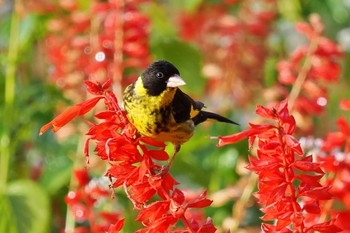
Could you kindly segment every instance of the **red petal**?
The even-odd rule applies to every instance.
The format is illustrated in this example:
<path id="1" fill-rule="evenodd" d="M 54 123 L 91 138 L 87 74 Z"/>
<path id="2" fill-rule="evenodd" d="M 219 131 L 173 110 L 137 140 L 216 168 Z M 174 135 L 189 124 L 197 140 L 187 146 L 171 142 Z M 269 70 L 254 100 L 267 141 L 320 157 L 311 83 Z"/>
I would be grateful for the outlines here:
<path id="1" fill-rule="evenodd" d="M 41 135 L 46 131 L 52 126 L 53 128 L 52 132 L 56 132 L 65 125 L 77 116 L 83 115 L 92 109 L 102 97 L 101 95 L 101 97 L 97 97 L 93 98 L 81 103 L 70 107 L 60 114 L 47 124 L 42 127 L 39 134 Z"/>
<path id="2" fill-rule="evenodd" d="M 148 152 L 150 156 L 155 159 L 161 161 L 165 161 L 169 159 L 169 155 L 167 154 L 168 153 L 162 150 L 151 150 L 147 152 L 147 154 Z"/>
<path id="3" fill-rule="evenodd" d="M 311 190 L 302 192 L 301 194 L 300 192 L 300 196 L 306 196 L 312 198 L 316 200 L 328 200 L 332 198 L 334 196 L 328 192 L 329 188 L 330 187 L 316 187 L 318 188 L 314 188 Z"/>
<path id="4" fill-rule="evenodd" d="M 334 223 L 328 222 L 323 222 L 325 223 L 316 224 L 309 228 L 311 229 L 309 230 L 313 229 L 311 230 L 317 231 L 323 233 L 333 233 L 340 232 L 343 230 L 334 225 Z M 307 232 L 309 232 L 308 230 Z"/>
<path id="5" fill-rule="evenodd" d="M 264 118 L 271 119 L 275 119 L 276 116 L 274 112 L 270 109 L 260 105 L 258 105 L 256 109 L 256 114 L 257 114 Z"/>
<path id="6" fill-rule="evenodd" d="M 281 117 L 287 117 L 289 116 L 288 105 L 288 99 L 285 99 L 279 103 L 276 108 L 279 115 L 281 115 Z"/>
<path id="7" fill-rule="evenodd" d="M 215 233 L 216 231 L 217 230 L 213 224 L 212 220 L 209 218 L 208 218 L 205 224 L 200 227 L 196 232 L 201 233 Z"/>
<path id="8" fill-rule="evenodd" d="M 343 99 L 341 100 L 340 101 L 340 107 L 341 109 L 346 111 L 350 111 L 350 100 Z"/>
<path id="9" fill-rule="evenodd" d="M 249 159 L 249 163 L 247 167 L 246 168 L 252 171 L 258 172 L 263 171 L 267 169 L 270 171 L 277 168 L 281 166 L 279 161 L 275 158 L 270 158 L 258 159 L 254 157 L 250 156 L 247 158 Z"/>
<path id="10" fill-rule="evenodd" d="M 157 141 L 151 138 L 143 136 L 142 136 L 138 138 L 138 141 L 140 141 L 149 145 L 156 147 L 165 148 L 165 146 L 166 146 L 164 142 Z"/>
<path id="11" fill-rule="evenodd" d="M 339 117 L 336 122 L 339 129 L 344 135 L 350 136 L 350 128 L 345 117 Z"/>
<path id="12" fill-rule="evenodd" d="M 277 230 L 275 226 L 270 224 L 263 223 L 261 226 L 261 230 L 265 233 L 292 233 L 294 232 L 287 228 L 282 229 L 278 231 Z"/>
<path id="13" fill-rule="evenodd" d="M 336 218 L 335 223 L 336 225 L 345 230 L 350 230 L 350 220 L 349 222 L 350 216 L 350 210 L 346 210 L 348 211 L 343 211 L 339 212 Z M 350 231 L 345 231 L 348 232 Z"/>
<path id="14" fill-rule="evenodd" d="M 319 180 L 324 176 L 322 175 L 315 176 L 304 174 L 300 174 L 296 176 L 295 179 L 299 179 L 300 180 L 306 184 L 316 187 L 322 187 L 322 186 L 319 182 Z"/>
<path id="15" fill-rule="evenodd" d="M 118 220 L 116 223 L 111 225 L 108 230 L 108 233 L 115 233 L 121 231 L 122 227 L 123 229 L 125 218 Z"/>
<path id="16" fill-rule="evenodd" d="M 90 111 L 98 102 L 101 99 L 105 97 L 102 96 L 98 96 L 100 97 L 96 97 L 83 102 L 79 104 L 76 105 L 79 106 L 80 110 L 79 112 L 79 116 L 83 115 Z"/>
<path id="17" fill-rule="evenodd" d="M 116 112 L 112 111 L 105 111 L 95 114 L 95 117 L 99 119 L 109 119 L 115 116 L 116 116 Z"/>
<path id="18" fill-rule="evenodd" d="M 323 172 L 320 168 L 320 164 L 312 162 L 300 160 L 298 161 L 296 161 L 292 164 L 298 169 L 304 171 L 312 171 L 323 174 Z"/>
<path id="19" fill-rule="evenodd" d="M 56 117 L 50 122 L 42 127 L 40 130 L 39 136 L 40 135 L 41 135 L 46 131 L 52 126 L 53 128 L 52 132 L 56 132 L 62 127 L 72 120 L 73 119 L 79 114 L 80 110 L 79 106 L 75 105 L 71 107 L 70 107 Z"/>
<path id="20" fill-rule="evenodd" d="M 144 222 L 148 221 L 153 222 L 158 219 L 162 217 L 166 212 L 169 208 L 170 201 L 155 201 L 147 206 L 147 207 L 141 209 L 136 219 L 138 221 Z"/>
<path id="21" fill-rule="evenodd" d="M 205 200 L 199 200 L 201 201 L 194 202 L 188 205 L 189 208 L 203 208 L 207 207 L 211 205 L 213 201 L 208 199 L 203 199 Z"/>
<path id="22" fill-rule="evenodd" d="M 82 187 L 83 186 L 87 185 L 90 179 L 87 169 L 83 168 L 84 169 L 75 169 L 73 172 L 76 179 L 78 183 L 78 185 Z"/>
<path id="23" fill-rule="evenodd" d="M 184 193 L 180 190 L 178 189 L 176 189 L 173 191 L 172 198 L 177 204 L 182 205 L 184 202 L 185 201 L 185 197 Z"/>
<path id="24" fill-rule="evenodd" d="M 315 33 L 310 25 L 304 22 L 298 22 L 300 23 L 296 23 L 295 26 L 296 30 L 300 33 L 304 34 L 310 39 L 315 36 Z"/>
<path id="25" fill-rule="evenodd" d="M 103 90 L 105 90 L 109 88 L 112 84 L 112 79 L 109 79 L 104 83 L 102 85 Z"/>
<path id="26" fill-rule="evenodd" d="M 322 145 L 322 150 L 329 151 L 336 147 L 338 147 L 342 145 L 345 142 L 346 138 L 343 133 L 339 132 L 330 132 L 332 133 L 328 133 L 328 134 L 325 141 L 324 142 L 323 147 Z"/>
<path id="27" fill-rule="evenodd" d="M 284 135 L 284 138 L 287 145 L 294 150 L 297 154 L 302 155 L 303 155 L 303 151 L 298 140 L 297 140 L 291 135 Z"/>
<path id="28" fill-rule="evenodd" d="M 257 130 L 256 130 L 252 128 L 232 135 L 224 136 L 219 136 L 219 141 L 217 145 L 218 146 L 223 146 L 228 144 L 232 144 L 242 140 L 257 133 Z"/>
<path id="29" fill-rule="evenodd" d="M 283 118 L 283 120 L 284 126 L 283 126 L 286 133 L 289 134 L 293 134 L 296 128 L 296 122 L 294 117 L 292 116 L 287 116 Z"/>
<path id="30" fill-rule="evenodd" d="M 303 206 L 303 210 L 307 211 L 308 213 L 315 214 L 320 214 L 321 211 L 319 206 L 318 202 L 313 202 L 311 203 L 306 204 Z"/>
<path id="31" fill-rule="evenodd" d="M 163 178 L 163 182 L 162 184 L 163 188 L 162 190 L 167 193 L 170 193 L 171 190 L 173 190 L 175 185 L 179 184 L 168 172 Z M 159 190 L 158 191 L 159 193 Z"/>
<path id="32" fill-rule="evenodd" d="M 131 187 L 130 191 L 132 192 L 132 195 L 131 195 L 136 201 L 140 203 L 144 203 L 148 201 L 156 192 L 156 190 L 147 182 L 142 182 L 144 183 L 135 184 Z"/>
<path id="33" fill-rule="evenodd" d="M 99 95 L 102 94 L 101 86 L 100 86 L 97 84 L 93 82 L 89 81 L 85 81 L 85 83 L 87 87 L 88 92 L 95 95 Z"/>

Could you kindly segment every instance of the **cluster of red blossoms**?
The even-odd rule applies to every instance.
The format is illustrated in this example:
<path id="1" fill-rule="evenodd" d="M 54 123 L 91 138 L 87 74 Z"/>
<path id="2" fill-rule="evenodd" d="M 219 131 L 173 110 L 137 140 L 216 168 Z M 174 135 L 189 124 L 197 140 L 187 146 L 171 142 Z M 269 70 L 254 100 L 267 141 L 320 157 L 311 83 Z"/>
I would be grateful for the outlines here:
<path id="1" fill-rule="evenodd" d="M 231 110 L 232 106 L 232 100 L 238 105 L 243 106 L 251 102 L 254 91 L 261 90 L 263 79 L 263 73 L 265 61 L 268 54 L 266 46 L 266 41 L 271 31 L 272 25 L 277 15 L 276 0 L 241 0 L 239 1 L 225 1 L 225 4 L 214 4 L 203 3 L 196 11 L 186 12 L 181 15 L 179 20 L 181 29 L 180 34 L 181 38 L 197 46 L 200 50 L 204 60 L 203 73 L 208 78 L 209 97 L 216 98 L 212 101 L 220 100 L 220 103 L 228 105 Z M 237 10 L 235 14 L 231 14 L 233 10 Z"/>
<path id="2" fill-rule="evenodd" d="M 313 116 L 321 114 L 328 101 L 328 90 L 329 84 L 338 81 L 341 73 L 340 59 L 343 55 L 342 49 L 333 41 L 323 36 L 324 26 L 319 15 L 314 14 L 310 16 L 310 24 L 303 22 L 298 23 L 294 26 L 298 32 L 305 36 L 308 41 L 307 45 L 300 46 L 293 51 L 288 60 L 283 60 L 279 62 L 277 67 L 279 75 L 279 80 L 280 88 L 275 88 L 275 90 L 280 90 L 279 96 L 283 98 L 289 98 L 289 105 L 294 114 L 298 113 L 298 118 L 302 118 L 297 122 L 299 126 L 306 130 L 311 127 L 311 124 L 307 125 L 306 123 L 299 125 L 300 122 L 310 122 Z M 292 90 L 289 94 L 290 87 Z"/>
<path id="3" fill-rule="evenodd" d="M 350 218 L 350 145 L 350 125 L 344 116 L 340 116 L 337 121 L 338 131 L 328 133 L 324 141 L 320 151 L 317 156 L 317 158 L 322 165 L 322 169 L 327 173 L 325 183 L 328 185 L 332 186 L 330 192 L 334 195 L 334 199 L 329 201 L 324 205 L 329 207 L 326 211 L 333 211 L 333 214 L 338 216 L 338 225 L 346 232 L 350 232 L 350 222 L 348 221 Z M 340 106 L 344 110 L 350 111 L 350 100 L 342 100 Z M 331 209 L 334 206 L 338 206 L 336 210 Z"/>
<path id="4" fill-rule="evenodd" d="M 93 184 L 90 180 L 90 178 L 86 169 L 75 169 L 74 172 L 74 176 L 77 183 L 78 188 L 73 191 L 69 191 L 65 199 L 65 201 L 69 207 L 78 225 L 72 232 L 71 229 L 66 229 L 66 233 L 86 233 L 90 232 L 99 233 L 103 233 L 107 232 L 111 233 L 119 231 L 122 227 L 125 219 L 120 219 L 120 214 L 117 212 L 107 212 L 102 209 L 95 210 L 100 205 L 102 198 L 110 199 L 110 192 L 108 189 L 104 188 L 98 183 Z M 107 205 L 110 205 L 110 200 L 109 200 Z"/>
<path id="5" fill-rule="evenodd" d="M 45 51 L 52 66 L 50 70 L 51 76 L 58 86 L 66 91 L 73 90 L 70 94 L 74 95 L 71 99 L 78 100 L 82 100 L 85 93 L 81 89 L 81 83 L 88 78 L 102 82 L 111 79 L 117 84 L 122 84 L 126 81 L 130 83 L 127 78 L 136 78 L 140 70 L 142 70 L 150 63 L 150 56 L 148 43 L 149 25 L 149 18 L 139 10 L 141 4 L 148 0 L 135 0 L 123 1 L 117 0 L 101 1 L 95 0 L 88 3 L 69 0 L 61 0 L 56 2 L 49 2 L 42 5 L 42 11 L 35 2 L 29 1 L 33 4 L 26 3 L 32 8 L 37 11 L 47 13 L 54 10 L 53 18 L 47 21 L 48 32 L 45 41 Z M 81 94 L 80 98 L 76 94 L 77 92 Z"/>
<path id="6" fill-rule="evenodd" d="M 127 119 L 124 111 L 120 109 L 117 99 L 112 91 L 108 90 L 111 84 L 110 80 L 101 85 L 86 81 L 88 92 L 95 96 L 95 97 L 67 109 L 46 125 L 41 128 L 40 133 L 42 134 L 52 126 L 54 133 L 77 116 L 83 115 L 89 111 L 103 98 L 107 110 L 96 114 L 95 117 L 103 121 L 98 124 L 90 123 L 91 127 L 88 133 L 89 139 L 87 140 L 85 154 L 89 155 L 89 141 L 94 140 L 96 144 L 94 151 L 100 159 L 108 162 L 111 165 L 106 174 L 112 181 L 112 188 L 122 187 L 135 208 L 139 213 L 136 220 L 142 222 L 145 228 L 138 230 L 139 233 L 172 232 L 215 232 L 216 229 L 210 219 L 204 220 L 200 215 L 191 214 L 190 208 L 203 208 L 209 206 L 212 201 L 206 198 L 206 191 L 196 196 L 189 195 L 175 187 L 178 183 L 169 173 L 167 169 L 160 165 L 157 161 L 167 161 L 169 157 L 165 150 L 165 144 L 153 140 L 149 138 L 137 135 L 137 132 Z M 110 227 L 115 227 L 108 232 L 118 232 L 121 228 L 122 220 L 118 220 L 116 224 Z M 186 230 L 175 229 L 175 224 L 181 220 Z M 149 200 L 156 195 L 159 197 L 157 202 Z M 194 217 L 199 216 L 199 220 Z"/>
<path id="7" fill-rule="evenodd" d="M 312 155 L 305 156 L 300 144 L 297 139 L 293 137 L 296 127 L 296 123 L 294 117 L 289 114 L 287 99 L 270 109 L 260 106 L 257 107 L 256 114 L 273 123 L 255 124 L 250 123 L 250 128 L 240 133 L 224 137 L 220 137 L 219 146 L 234 143 L 243 139 L 248 138 L 250 148 L 257 147 L 256 153 L 256 157 L 249 156 L 249 162 L 248 169 L 255 172 L 259 176 L 258 187 L 258 191 L 255 195 L 262 207 L 261 209 L 264 213 L 261 219 L 264 221 L 275 221 L 274 224 L 262 223 L 262 232 L 298 233 L 315 232 L 331 233 L 340 232 L 341 230 L 335 222 L 335 218 L 329 220 L 321 210 L 325 207 L 320 204 L 325 200 L 330 200 L 335 197 L 330 191 L 331 187 L 330 184 L 321 184 L 320 180 L 325 173 L 321 170 L 321 164 L 313 161 Z"/>

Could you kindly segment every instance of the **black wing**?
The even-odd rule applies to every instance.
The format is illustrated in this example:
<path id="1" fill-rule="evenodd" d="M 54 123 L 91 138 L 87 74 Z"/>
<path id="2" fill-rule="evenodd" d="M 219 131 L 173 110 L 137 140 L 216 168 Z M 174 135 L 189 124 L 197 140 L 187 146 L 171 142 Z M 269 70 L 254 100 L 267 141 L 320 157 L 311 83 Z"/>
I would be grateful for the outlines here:
<path id="1" fill-rule="evenodd" d="M 193 118 L 199 114 L 204 105 L 203 103 L 199 101 L 195 101 L 189 96 L 183 92 L 179 89 L 177 89 L 172 103 L 173 113 L 174 118 L 177 123 L 180 123 Z"/>

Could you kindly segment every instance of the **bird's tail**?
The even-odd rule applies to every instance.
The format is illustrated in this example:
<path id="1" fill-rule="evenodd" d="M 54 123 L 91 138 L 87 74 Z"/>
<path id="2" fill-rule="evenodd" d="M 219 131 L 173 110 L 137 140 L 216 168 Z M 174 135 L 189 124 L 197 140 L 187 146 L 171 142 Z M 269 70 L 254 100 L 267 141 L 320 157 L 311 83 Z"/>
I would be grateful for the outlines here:
<path id="1" fill-rule="evenodd" d="M 222 122 L 233 124 L 234 124 L 238 125 L 239 124 L 229 119 L 217 114 L 211 112 L 201 111 L 200 110 L 199 114 L 198 114 L 192 119 L 195 125 L 197 125 L 207 120 L 213 120 L 217 121 Z"/>

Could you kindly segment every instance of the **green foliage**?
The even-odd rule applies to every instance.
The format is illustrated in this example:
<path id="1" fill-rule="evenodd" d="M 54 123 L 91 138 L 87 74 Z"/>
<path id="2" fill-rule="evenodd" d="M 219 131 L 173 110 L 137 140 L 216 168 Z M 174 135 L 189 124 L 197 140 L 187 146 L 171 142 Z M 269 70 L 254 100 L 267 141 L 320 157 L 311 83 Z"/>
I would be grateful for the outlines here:
<path id="1" fill-rule="evenodd" d="M 41 126 L 50 120 L 54 116 L 58 103 L 66 102 L 58 88 L 44 82 L 35 72 L 37 49 L 36 43 L 44 35 L 44 31 L 42 18 L 37 15 L 29 14 L 25 18 L 20 18 L 15 14 L 0 21 L 0 52 L 0 81 L 0 118 L 2 126 L 0 130 L 1 142 L 1 171 L 0 210 L 1 215 L 0 224 L 0 232 L 20 233 L 29 232 L 44 233 L 50 231 L 52 195 L 66 187 L 71 175 L 71 161 L 66 155 L 73 152 L 69 144 L 58 144 L 52 135 L 46 135 L 40 138 L 38 134 Z M 31 180 L 31 176 L 35 176 L 36 167 L 40 167 L 40 182 Z M 76 142 L 72 140 L 73 148 L 76 149 Z M 64 193 L 59 197 L 62 201 Z"/>
<path id="2" fill-rule="evenodd" d="M 198 50 L 189 44 L 181 41 L 178 38 L 176 30 L 173 26 L 173 22 L 171 22 L 166 9 L 160 5 L 153 3 L 147 10 L 152 22 L 152 28 L 150 42 L 152 55 L 156 59 L 163 59 L 172 62 L 181 72 L 181 74 L 187 84 L 184 88 L 191 87 L 191 92 L 193 95 L 202 93 L 205 82 L 201 74 L 201 56 Z M 186 59 L 183 59 L 185 55 Z"/>
<path id="3" fill-rule="evenodd" d="M 47 194 L 40 185 L 30 180 L 18 180 L 9 184 L 7 191 L 0 196 L 0 210 L 1 214 L 0 223 L 0 232 L 17 233 L 43 233 L 48 232 L 51 212 L 49 198 Z"/>
<path id="4" fill-rule="evenodd" d="M 190 87 L 191 89 L 191 94 L 196 95 L 202 93 L 205 81 L 201 75 L 201 60 L 199 52 L 195 48 L 190 45 L 175 39 L 166 39 L 158 41 L 155 45 L 152 46 L 152 53 L 156 59 L 162 59 L 167 60 L 173 63 L 180 70 L 181 74 L 185 81 L 186 85 L 183 89 L 185 90 Z M 182 59 L 185 54 L 186 59 Z"/>

